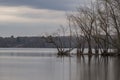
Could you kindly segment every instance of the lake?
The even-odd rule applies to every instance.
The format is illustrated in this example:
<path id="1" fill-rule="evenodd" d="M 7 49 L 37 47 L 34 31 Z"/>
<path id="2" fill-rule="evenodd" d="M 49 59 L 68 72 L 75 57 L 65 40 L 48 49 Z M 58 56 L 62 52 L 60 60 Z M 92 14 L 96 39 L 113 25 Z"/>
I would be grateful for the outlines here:
<path id="1" fill-rule="evenodd" d="M 99 57 L 94 56 L 90 57 L 86 56 L 82 57 L 77 57 L 74 55 L 73 55 L 70 57 L 58 57 L 56 54 L 56 49 L 50 48 L 0 48 L 0 80 L 120 80 L 120 57 L 105 57 L 97 56 Z"/>

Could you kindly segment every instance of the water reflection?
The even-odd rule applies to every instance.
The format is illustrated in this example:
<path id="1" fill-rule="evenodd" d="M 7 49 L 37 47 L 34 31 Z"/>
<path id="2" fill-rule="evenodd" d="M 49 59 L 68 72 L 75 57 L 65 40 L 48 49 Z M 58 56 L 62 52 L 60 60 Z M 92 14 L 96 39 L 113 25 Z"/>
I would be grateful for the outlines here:
<path id="1" fill-rule="evenodd" d="M 11 52 L 9 53 L 0 53 L 0 56 L 10 56 L 14 57 L 12 56 L 17 57 L 46 57 L 47 56 L 48 57 L 57 56 L 57 54 L 53 53 L 52 54 L 50 53 L 45 54 L 47 53 L 23 53 L 25 52 L 19 53 L 21 52 L 15 53 Z"/>
<path id="2" fill-rule="evenodd" d="M 117 57 L 103 57 L 97 56 L 99 57 L 95 56 L 88 56 L 90 57 L 86 58 L 77 57 L 77 61 L 76 66 L 77 64 L 76 74 L 79 74 L 75 76 L 78 78 L 75 80 L 120 80 L 120 75 L 119 77 L 120 73 L 120 68 L 119 70 L 120 66 L 120 60 L 119 60 L 120 58 L 119 57 L 115 58 Z M 84 60 L 85 59 L 87 60 Z"/>
<path id="3" fill-rule="evenodd" d="M 38 56 L 40 57 L 22 57 L 24 55 L 21 54 L 19 55 L 23 55 L 20 57 L 21 56 L 14 56 L 14 55 L 6 57 L 0 57 L 0 80 L 120 80 L 120 57 L 110 57 L 92 56 L 81 56 L 77 57 L 73 55 L 74 56 L 68 57 L 57 57 L 56 55 L 52 56 L 45 55 L 44 57 L 40 55 Z M 32 54 L 31 52 L 31 55 L 35 55 L 37 54 Z"/>
<path id="4" fill-rule="evenodd" d="M 113 69 L 113 74 L 117 76 L 113 78 L 115 79 L 113 80 L 120 80 L 120 56 L 116 58 L 115 59 L 113 63 L 114 67 L 113 65 L 114 71 Z"/>

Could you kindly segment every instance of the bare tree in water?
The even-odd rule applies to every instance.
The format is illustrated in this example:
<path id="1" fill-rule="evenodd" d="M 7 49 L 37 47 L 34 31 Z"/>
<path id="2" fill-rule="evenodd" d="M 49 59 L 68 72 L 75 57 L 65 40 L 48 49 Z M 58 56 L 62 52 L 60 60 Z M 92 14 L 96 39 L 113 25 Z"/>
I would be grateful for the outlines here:
<path id="1" fill-rule="evenodd" d="M 72 19 L 73 15 L 68 15 L 67 17 L 69 21 L 69 28 L 70 26 L 72 33 L 71 31 L 72 35 L 73 36 L 74 36 L 76 42 L 74 42 L 76 49 L 77 55 L 83 55 L 85 47 L 85 40 L 84 36 L 81 35 L 81 31 L 77 25 L 76 26 L 76 22 L 74 22 L 73 17 Z"/>
<path id="2" fill-rule="evenodd" d="M 60 29 L 57 30 L 57 32 L 52 34 L 52 35 L 49 35 L 49 36 L 45 37 L 46 41 L 49 43 L 52 43 L 54 45 L 58 52 L 58 55 L 61 55 L 62 56 L 63 55 L 69 56 L 70 55 L 70 53 L 75 48 L 71 47 L 72 43 L 71 41 L 72 41 L 72 39 L 71 36 L 66 36 L 66 31 L 67 29 L 65 29 L 63 26 L 60 27 Z M 67 50 L 66 47 L 68 47 L 69 46 L 69 48 Z M 69 42 L 66 42 L 66 39 L 67 39 L 67 41 L 69 41 Z M 69 43 L 69 44 L 66 44 L 66 43 Z M 65 39 L 65 38 L 67 38 Z"/>
<path id="3" fill-rule="evenodd" d="M 79 12 L 75 15 L 71 15 L 70 17 L 72 18 L 72 22 L 76 25 L 74 26 L 78 26 L 78 28 L 79 28 L 81 32 L 80 35 L 84 36 L 84 40 L 87 42 L 88 48 L 88 54 L 92 54 L 92 37 L 94 25 L 94 22 L 95 20 L 93 12 L 92 13 L 93 10 L 88 7 L 84 8 L 79 8 L 77 12 Z"/>

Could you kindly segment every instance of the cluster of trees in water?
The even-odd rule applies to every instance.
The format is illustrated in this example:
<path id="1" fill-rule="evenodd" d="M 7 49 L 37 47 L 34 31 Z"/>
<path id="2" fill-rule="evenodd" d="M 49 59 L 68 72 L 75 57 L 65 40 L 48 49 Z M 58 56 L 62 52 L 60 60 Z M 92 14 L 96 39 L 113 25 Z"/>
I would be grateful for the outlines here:
<path id="1" fill-rule="evenodd" d="M 99 54 L 100 51 L 102 55 L 119 55 L 120 53 L 120 4 L 120 0 L 98 0 L 91 2 L 91 4 L 87 6 L 81 7 L 78 8 L 76 12 L 72 13 L 67 15 L 67 17 L 69 24 L 69 28 L 70 36 L 68 41 L 69 41 L 70 50 L 66 50 L 63 48 L 64 44 L 60 38 L 57 39 L 61 44 L 58 45 L 52 36 L 47 36 L 48 42 L 53 43 L 56 47 L 58 51 L 59 54 L 69 54 L 73 49 L 73 47 L 71 47 L 71 44 L 75 42 L 72 41 L 72 36 L 76 37 L 75 44 L 76 42 L 77 54 L 79 54 L 80 55 L 84 53 L 85 44 L 87 43 L 88 47 L 88 53 L 89 55 L 93 54 L 93 47 L 94 49 L 95 53 L 94 54 Z M 112 48 L 114 49 L 114 52 L 109 52 L 109 49 Z M 65 33 L 65 31 L 62 27 L 62 31 L 64 35 Z M 93 41 L 95 45 L 92 47 L 93 43 Z M 112 54 L 113 53 L 115 54 Z"/>

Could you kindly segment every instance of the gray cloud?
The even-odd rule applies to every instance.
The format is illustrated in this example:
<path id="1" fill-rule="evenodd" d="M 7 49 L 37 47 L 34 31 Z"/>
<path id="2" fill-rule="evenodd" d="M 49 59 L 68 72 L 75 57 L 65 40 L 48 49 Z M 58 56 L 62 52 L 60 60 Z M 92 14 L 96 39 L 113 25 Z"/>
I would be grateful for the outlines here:
<path id="1" fill-rule="evenodd" d="M 42 9 L 40 8 L 45 9 L 60 10 L 69 10 L 73 9 L 73 7 L 79 4 L 81 4 L 85 1 L 83 0 L 0 0 L 0 6 L 26 6 L 34 8 L 38 8 Z"/>

